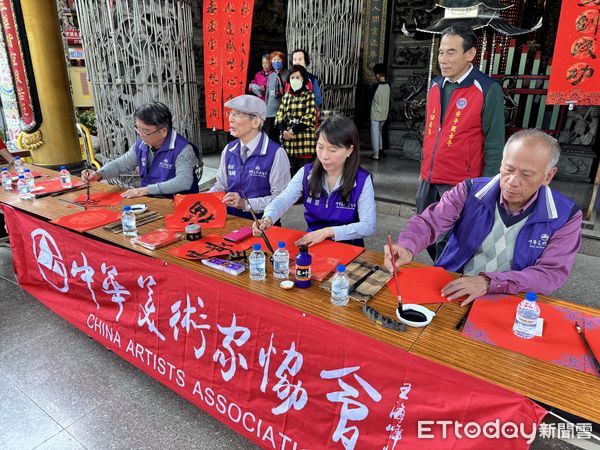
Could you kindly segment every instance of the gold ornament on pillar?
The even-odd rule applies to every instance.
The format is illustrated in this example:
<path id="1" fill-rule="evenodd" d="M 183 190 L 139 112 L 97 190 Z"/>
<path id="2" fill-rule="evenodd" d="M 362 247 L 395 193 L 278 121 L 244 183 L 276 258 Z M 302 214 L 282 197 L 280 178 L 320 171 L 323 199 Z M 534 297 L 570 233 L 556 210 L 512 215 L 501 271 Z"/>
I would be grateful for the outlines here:
<path id="1" fill-rule="evenodd" d="M 36 150 L 44 144 L 43 137 L 41 132 L 42 131 L 38 130 L 32 133 L 28 133 L 22 132 L 18 134 L 17 143 L 18 147 L 30 151 Z"/>

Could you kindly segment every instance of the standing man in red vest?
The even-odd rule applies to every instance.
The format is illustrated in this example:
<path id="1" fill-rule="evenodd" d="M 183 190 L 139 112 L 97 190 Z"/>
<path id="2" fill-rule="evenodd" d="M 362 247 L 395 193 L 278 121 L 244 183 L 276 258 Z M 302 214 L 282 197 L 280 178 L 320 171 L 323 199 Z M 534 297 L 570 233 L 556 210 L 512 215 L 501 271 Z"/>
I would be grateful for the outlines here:
<path id="1" fill-rule="evenodd" d="M 441 39 L 438 56 L 441 75 L 433 80 L 428 95 L 420 181 L 416 197 L 417 213 L 421 213 L 430 205 L 439 201 L 443 194 L 466 179 L 493 176 L 498 173 L 502 157 L 505 135 L 503 91 L 499 84 L 473 66 L 472 62 L 476 54 L 476 35 L 470 28 L 462 26 L 452 26 L 445 31 Z M 434 262 L 439 258 L 447 241 L 447 234 L 427 249 Z"/>

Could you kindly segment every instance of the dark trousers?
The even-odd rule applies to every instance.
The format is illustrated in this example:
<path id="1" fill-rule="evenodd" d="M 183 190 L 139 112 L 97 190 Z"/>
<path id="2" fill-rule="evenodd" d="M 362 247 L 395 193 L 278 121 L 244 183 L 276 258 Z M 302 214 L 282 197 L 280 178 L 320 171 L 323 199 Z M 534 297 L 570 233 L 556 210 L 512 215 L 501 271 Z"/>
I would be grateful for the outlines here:
<path id="1" fill-rule="evenodd" d="M 276 129 L 274 122 L 275 122 L 275 117 L 267 117 L 264 122 L 263 129 L 270 139 L 276 142 L 281 144 L 280 139 L 280 131 L 277 127 Z"/>
<path id="2" fill-rule="evenodd" d="M 293 177 L 298 171 L 299 170 L 307 164 L 313 161 L 313 158 L 302 158 L 291 156 L 288 155 L 289 160 L 290 164 L 290 168 L 291 176 Z"/>
<path id="3" fill-rule="evenodd" d="M 420 179 L 418 189 L 416 196 L 416 203 L 417 213 L 421 213 L 430 205 L 439 201 L 444 193 L 450 190 L 454 187 L 453 185 L 439 184 L 432 184 Z M 440 236 L 439 236 L 436 242 L 427 248 L 428 252 L 434 263 L 442 253 L 448 241 L 449 236 L 449 232 L 447 232 Z"/>

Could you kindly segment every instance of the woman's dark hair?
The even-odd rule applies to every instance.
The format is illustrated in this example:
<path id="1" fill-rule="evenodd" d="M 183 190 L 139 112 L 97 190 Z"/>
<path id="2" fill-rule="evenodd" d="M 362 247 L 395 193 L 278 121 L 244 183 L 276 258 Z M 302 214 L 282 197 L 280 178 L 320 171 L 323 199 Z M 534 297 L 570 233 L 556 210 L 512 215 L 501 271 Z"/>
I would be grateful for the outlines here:
<path id="1" fill-rule="evenodd" d="M 463 38 L 462 47 L 463 45 L 463 51 L 466 52 L 475 47 L 477 43 L 477 37 L 473 30 L 467 26 L 461 25 L 452 25 L 443 32 L 443 36 L 448 35 L 455 35 L 459 36 Z"/>
<path id="2" fill-rule="evenodd" d="M 317 141 L 322 134 L 327 142 L 333 146 L 344 147 L 348 148 L 352 146 L 353 150 L 349 157 L 345 161 L 342 173 L 342 185 L 340 189 L 342 200 L 347 204 L 355 184 L 356 175 L 360 164 L 360 158 L 359 135 L 357 127 L 353 121 L 341 115 L 334 115 L 325 119 L 316 131 L 316 135 Z M 325 170 L 317 157 L 313 164 L 310 176 L 309 185 L 309 189 L 311 197 L 319 197 L 323 189 L 323 178 L 325 175 Z"/>
<path id="3" fill-rule="evenodd" d="M 271 54 L 270 53 L 266 53 L 261 56 L 261 60 L 264 59 L 268 59 L 270 63 L 271 58 Z"/>
<path id="4" fill-rule="evenodd" d="M 293 65 L 289 70 L 289 72 L 286 80 L 289 85 L 291 79 L 291 75 L 296 72 L 298 72 L 301 74 L 303 81 L 303 87 L 306 87 L 310 80 L 308 75 L 308 71 L 303 66 L 299 65 Z"/>
<path id="5" fill-rule="evenodd" d="M 303 49 L 300 49 L 298 48 L 292 51 L 292 60 L 295 53 L 303 53 L 305 64 L 307 66 L 311 65 L 310 64 L 310 58 L 308 52 Z"/>
<path id="6" fill-rule="evenodd" d="M 145 123 L 145 124 L 155 126 L 159 128 L 165 128 L 172 129 L 172 114 L 166 105 L 158 101 L 154 101 L 140 106 L 135 110 L 134 117 Z"/>

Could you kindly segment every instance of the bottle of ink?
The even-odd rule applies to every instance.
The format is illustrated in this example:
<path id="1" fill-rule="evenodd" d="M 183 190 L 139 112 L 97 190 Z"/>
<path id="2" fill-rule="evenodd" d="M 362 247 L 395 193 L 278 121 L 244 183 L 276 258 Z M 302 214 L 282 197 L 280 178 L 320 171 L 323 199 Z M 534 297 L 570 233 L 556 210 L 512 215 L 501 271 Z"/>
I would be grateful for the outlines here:
<path id="1" fill-rule="evenodd" d="M 296 257 L 296 279 L 295 283 L 296 287 L 301 288 L 307 288 L 311 286 L 311 272 L 312 256 L 308 252 L 308 245 L 299 245 L 299 253 Z"/>

